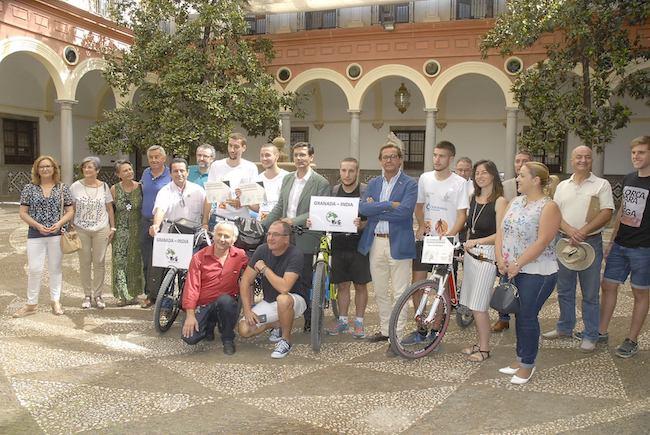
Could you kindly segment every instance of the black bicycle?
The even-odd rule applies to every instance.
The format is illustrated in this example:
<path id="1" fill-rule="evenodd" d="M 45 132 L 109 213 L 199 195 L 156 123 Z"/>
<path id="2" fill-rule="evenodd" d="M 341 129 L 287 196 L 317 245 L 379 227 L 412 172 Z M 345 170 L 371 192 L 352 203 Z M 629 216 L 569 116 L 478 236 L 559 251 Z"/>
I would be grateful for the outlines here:
<path id="1" fill-rule="evenodd" d="M 154 327 L 159 333 L 163 333 L 169 330 L 176 319 L 182 308 L 181 304 L 183 291 L 187 273 L 187 269 L 171 267 L 164 272 L 164 277 L 161 282 L 158 292 L 154 310 Z M 193 252 L 196 252 L 204 247 L 212 244 L 211 236 L 208 231 L 199 226 L 185 225 L 180 221 L 172 222 L 168 232 L 179 234 L 194 234 Z"/>

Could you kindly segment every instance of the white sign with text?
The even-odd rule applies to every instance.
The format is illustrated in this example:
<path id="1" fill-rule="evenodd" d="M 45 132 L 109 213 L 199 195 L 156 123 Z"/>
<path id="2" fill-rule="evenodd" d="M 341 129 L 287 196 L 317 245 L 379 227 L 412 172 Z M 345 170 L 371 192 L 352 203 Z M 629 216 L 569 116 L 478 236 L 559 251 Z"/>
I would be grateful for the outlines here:
<path id="1" fill-rule="evenodd" d="M 321 231 L 353 233 L 357 233 L 357 228 L 354 222 L 358 216 L 359 198 L 337 197 L 312 196 L 310 205 L 309 216 L 312 230 Z"/>
<path id="2" fill-rule="evenodd" d="M 157 233 L 154 240 L 152 255 L 152 266 L 166 268 L 175 267 L 179 269 L 188 269 L 193 253 L 193 248 L 194 236 L 190 234 Z"/>

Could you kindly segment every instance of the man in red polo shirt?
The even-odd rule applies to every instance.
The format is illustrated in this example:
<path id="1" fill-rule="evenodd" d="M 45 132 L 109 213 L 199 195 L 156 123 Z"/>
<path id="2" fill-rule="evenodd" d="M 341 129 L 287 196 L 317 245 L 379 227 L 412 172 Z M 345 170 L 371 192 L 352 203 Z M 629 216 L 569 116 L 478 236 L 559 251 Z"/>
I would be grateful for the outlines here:
<path id="1" fill-rule="evenodd" d="M 237 298 L 239 291 L 238 281 L 242 270 L 246 268 L 248 261 L 245 251 L 232 245 L 238 238 L 238 231 L 234 224 L 226 221 L 218 224 L 214 230 L 214 244 L 202 249 L 193 256 L 189 268 L 183 293 L 182 306 L 186 312 L 186 318 L 182 330 L 182 337 L 185 342 L 192 345 L 204 339 L 214 340 L 214 329 L 218 325 L 223 345 L 223 350 L 226 355 L 231 355 L 235 353 L 234 337 L 234 328 L 238 319 L 238 305 Z"/>

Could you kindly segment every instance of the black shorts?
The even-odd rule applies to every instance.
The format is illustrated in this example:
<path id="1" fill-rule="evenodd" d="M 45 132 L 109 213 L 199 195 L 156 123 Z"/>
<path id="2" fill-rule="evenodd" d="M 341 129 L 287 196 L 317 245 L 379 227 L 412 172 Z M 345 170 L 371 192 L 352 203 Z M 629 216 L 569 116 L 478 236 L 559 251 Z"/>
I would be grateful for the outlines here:
<path id="1" fill-rule="evenodd" d="M 412 263 L 412 271 L 418 271 L 431 272 L 433 265 L 429 264 L 421 263 L 423 246 L 423 241 L 416 241 L 416 257 Z"/>
<path id="2" fill-rule="evenodd" d="M 344 282 L 352 282 L 356 284 L 367 284 L 372 280 L 370 272 L 368 255 L 364 255 L 356 251 L 337 251 L 332 254 L 332 271 L 331 273 L 332 283 L 336 284 Z"/>

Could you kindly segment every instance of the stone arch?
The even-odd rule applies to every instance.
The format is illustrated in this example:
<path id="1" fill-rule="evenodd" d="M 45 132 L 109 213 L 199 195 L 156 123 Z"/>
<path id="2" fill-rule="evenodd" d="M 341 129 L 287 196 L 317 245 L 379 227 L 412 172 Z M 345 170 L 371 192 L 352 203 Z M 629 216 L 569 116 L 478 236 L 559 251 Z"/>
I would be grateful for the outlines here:
<path id="1" fill-rule="evenodd" d="M 88 73 L 95 70 L 104 71 L 108 63 L 104 60 L 99 58 L 90 58 L 84 60 L 75 67 L 65 84 L 66 84 L 66 91 L 72 101 L 75 99 L 78 86 L 82 78 Z"/>
<path id="2" fill-rule="evenodd" d="M 289 92 L 295 92 L 309 82 L 316 80 L 327 80 L 337 85 L 345 95 L 348 104 L 348 108 L 350 108 L 351 98 L 354 93 L 354 90 L 348 79 L 339 73 L 333 70 L 325 68 L 313 68 L 298 74 L 295 78 L 290 81 L 285 90 Z"/>
<path id="3" fill-rule="evenodd" d="M 431 97 L 430 86 L 426 78 L 421 73 L 410 67 L 404 65 L 394 64 L 389 64 L 380 66 L 369 71 L 360 78 L 354 89 L 353 98 L 351 99 L 350 110 L 361 110 L 363 99 L 365 95 L 372 85 L 383 78 L 393 76 L 402 77 L 409 80 L 415 84 L 422 94 L 425 104 L 425 108 L 435 108 L 434 101 Z"/>
<path id="4" fill-rule="evenodd" d="M 650 69 L 650 60 L 646 60 L 642 62 L 639 61 L 631 63 L 625 68 L 625 73 L 628 74 L 645 69 Z M 614 91 L 620 86 L 621 82 L 621 76 L 615 76 L 615 72 L 612 72 L 612 74 L 610 77 L 610 90 Z"/>
<path id="5" fill-rule="evenodd" d="M 10 55 L 16 53 L 24 52 L 30 55 L 42 64 L 48 72 L 54 84 L 58 99 L 69 99 L 65 91 L 65 82 L 70 73 L 68 68 L 61 56 L 46 44 L 38 40 L 28 37 L 18 36 L 0 40 L 0 62 Z"/>
<path id="6" fill-rule="evenodd" d="M 477 74 L 485 76 L 493 80 L 503 92 L 506 104 L 506 107 L 511 107 L 516 108 L 518 105 L 511 90 L 513 82 L 508 77 L 505 72 L 500 70 L 494 66 L 484 62 L 471 61 L 460 63 L 442 71 L 440 75 L 435 79 L 431 87 L 432 95 L 432 107 L 437 107 L 439 98 L 444 88 L 454 79 L 460 76 L 468 74 Z"/>

